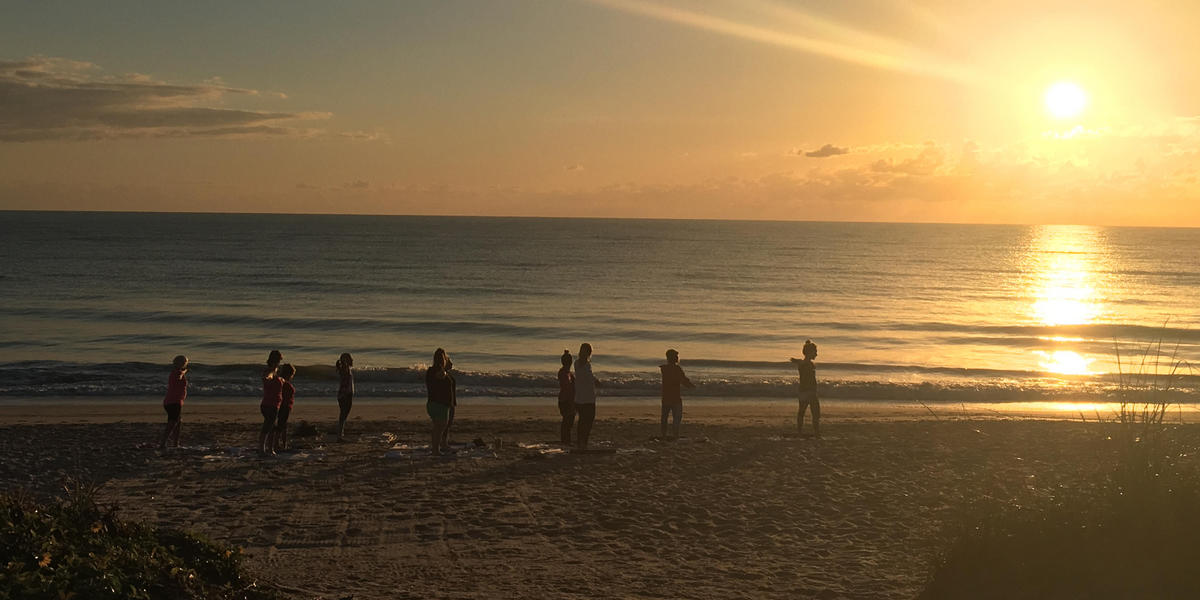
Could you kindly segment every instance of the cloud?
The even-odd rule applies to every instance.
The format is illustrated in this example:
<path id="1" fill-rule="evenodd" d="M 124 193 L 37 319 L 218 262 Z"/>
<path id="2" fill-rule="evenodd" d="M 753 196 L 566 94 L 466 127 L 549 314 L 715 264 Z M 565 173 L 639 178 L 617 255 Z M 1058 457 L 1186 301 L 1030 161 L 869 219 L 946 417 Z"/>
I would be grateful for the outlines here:
<path id="1" fill-rule="evenodd" d="M 385 133 L 377 131 L 367 131 L 355 130 L 340 132 L 333 136 L 337 138 L 365 141 L 379 141 L 390 145 L 390 137 Z"/>
<path id="2" fill-rule="evenodd" d="M 574 164 L 568 165 L 564 167 L 564 170 L 570 172 L 581 172 L 585 170 L 584 165 L 576 163 Z"/>
<path id="3" fill-rule="evenodd" d="M 368 189 L 370 186 L 369 182 L 364 180 L 357 180 L 345 184 L 345 187 L 349 189 Z"/>
<path id="4" fill-rule="evenodd" d="M 881 159 L 871 163 L 870 170 L 879 173 L 892 173 L 913 176 L 926 176 L 934 174 L 943 163 L 945 159 L 943 149 L 931 143 L 926 145 L 916 157 L 902 160 L 898 162 L 892 159 Z M 964 152 L 974 153 L 977 149 L 970 145 Z"/>
<path id="5" fill-rule="evenodd" d="M 330 113 L 264 111 L 221 107 L 226 100 L 259 95 L 256 90 L 230 87 L 217 77 L 198 84 L 170 84 L 142 74 L 108 75 L 94 64 L 60 58 L 36 56 L 20 60 L 0 60 L 0 142 L 21 142 L 51 140 L 93 140 L 135 138 L 312 136 L 320 131 L 296 126 L 297 122 L 326 120 Z"/>
<path id="6" fill-rule="evenodd" d="M 819 149 L 812 151 L 798 151 L 798 153 L 803 153 L 804 157 L 821 158 L 847 154 L 850 150 L 846 148 L 837 147 L 831 144 L 825 144 Z"/>

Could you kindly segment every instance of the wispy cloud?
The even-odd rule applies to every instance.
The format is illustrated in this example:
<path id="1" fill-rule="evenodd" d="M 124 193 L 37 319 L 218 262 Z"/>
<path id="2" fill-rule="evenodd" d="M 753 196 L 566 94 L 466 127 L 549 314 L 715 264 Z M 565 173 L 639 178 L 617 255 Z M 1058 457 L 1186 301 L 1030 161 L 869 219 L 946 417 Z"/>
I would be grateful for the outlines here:
<path id="1" fill-rule="evenodd" d="M 291 136 L 310 137 L 325 133 L 317 129 L 298 127 L 298 123 L 326 120 L 332 115 L 326 112 L 289 112 L 250 110 L 220 106 L 226 99 L 261 95 L 255 90 L 227 86 L 218 77 L 199 84 L 172 84 L 141 74 L 109 75 L 91 63 L 58 58 L 37 56 L 19 60 L 0 60 L 0 142 L 20 142 L 50 140 L 89 140 L 161 137 L 265 137 Z"/>
<path id="2" fill-rule="evenodd" d="M 583 0 L 610 9 L 718 34 L 791 49 L 849 63 L 886 70 L 909 73 L 963 82 L 979 82 L 983 79 L 970 69 L 898 41 L 858 30 L 767 0 L 755 0 L 730 5 L 756 8 L 762 17 L 751 22 L 744 18 L 733 18 L 678 5 L 668 1 L 632 0 Z M 779 27 L 786 20 L 788 27 Z"/>

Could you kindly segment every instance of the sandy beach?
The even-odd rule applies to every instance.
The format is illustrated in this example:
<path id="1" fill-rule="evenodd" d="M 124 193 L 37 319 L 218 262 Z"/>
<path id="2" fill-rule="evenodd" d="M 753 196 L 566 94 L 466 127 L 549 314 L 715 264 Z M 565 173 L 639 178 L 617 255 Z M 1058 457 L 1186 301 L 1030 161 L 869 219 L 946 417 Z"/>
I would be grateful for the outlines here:
<path id="1" fill-rule="evenodd" d="M 602 405 L 592 440 L 612 453 L 563 453 L 552 443 L 557 415 L 547 401 L 461 406 L 453 440 L 463 444 L 455 457 L 432 458 L 423 449 L 429 430 L 420 405 L 363 401 L 350 421 L 348 444 L 312 437 L 295 439 L 296 451 L 267 460 L 250 454 L 257 426 L 253 405 L 196 401 L 186 407 L 182 449 L 163 452 L 142 447 L 161 431 L 157 405 L 131 400 L 110 402 L 52 401 L 11 404 L 0 408 L 0 479 L 6 489 L 25 487 L 51 494 L 69 475 L 104 482 L 103 500 L 119 503 L 124 516 L 189 529 L 245 548 L 252 571 L 300 598 L 560 597 L 765 598 L 906 598 L 916 595 L 953 528 L 977 501 L 1015 502 L 1084 480 L 1102 466 L 1107 443 L 1095 425 L 990 409 L 941 414 L 919 406 L 828 402 L 822 440 L 795 437 L 793 405 L 779 402 L 694 403 L 687 406 L 682 441 L 657 441 L 657 416 L 647 404 Z M 299 405 L 294 422 L 306 419 L 328 428 L 329 406 Z"/>

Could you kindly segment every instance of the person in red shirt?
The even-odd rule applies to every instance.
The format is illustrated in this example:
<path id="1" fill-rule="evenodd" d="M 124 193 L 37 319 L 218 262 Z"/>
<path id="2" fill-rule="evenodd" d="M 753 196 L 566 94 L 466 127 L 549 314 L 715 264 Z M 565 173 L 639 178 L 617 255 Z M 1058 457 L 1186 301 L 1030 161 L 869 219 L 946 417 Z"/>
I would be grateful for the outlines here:
<path id="1" fill-rule="evenodd" d="M 187 376 L 189 361 L 185 355 L 178 355 L 173 360 L 173 369 L 168 378 L 166 394 L 163 401 L 163 405 L 167 415 L 167 424 L 159 444 L 159 449 L 165 449 L 169 440 L 173 447 L 178 447 L 181 425 L 181 411 L 184 400 L 186 398 L 188 381 Z"/>
<path id="2" fill-rule="evenodd" d="M 694 387 L 679 365 L 679 353 L 674 349 L 667 349 L 666 354 L 667 363 L 660 365 L 662 376 L 661 437 L 668 439 L 678 439 L 683 406 L 681 394 L 681 386 L 690 389 Z M 668 415 L 672 416 L 672 438 L 667 438 Z"/>
<path id="3" fill-rule="evenodd" d="M 279 366 L 282 361 L 282 355 L 280 351 L 274 349 L 270 354 L 262 377 L 263 385 L 263 398 L 260 404 L 260 411 L 264 419 L 259 438 L 258 450 L 260 455 L 275 454 L 274 444 L 275 440 L 275 423 L 279 408 L 282 402 L 282 382 L 278 375 Z"/>
<path id="4" fill-rule="evenodd" d="M 281 383 L 281 403 L 277 413 L 277 419 L 275 429 L 275 451 L 284 451 L 287 447 L 287 422 L 294 404 L 295 388 L 293 382 L 296 372 L 295 366 L 289 364 L 283 364 L 277 376 Z"/>

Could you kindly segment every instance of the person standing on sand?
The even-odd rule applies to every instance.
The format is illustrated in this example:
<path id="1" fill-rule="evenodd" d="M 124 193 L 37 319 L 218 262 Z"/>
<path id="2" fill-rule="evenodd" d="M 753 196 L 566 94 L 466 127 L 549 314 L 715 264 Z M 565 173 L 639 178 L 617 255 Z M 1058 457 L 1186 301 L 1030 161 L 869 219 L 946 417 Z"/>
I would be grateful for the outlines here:
<path id="1" fill-rule="evenodd" d="M 805 411 L 810 408 L 812 414 L 814 437 L 820 438 L 820 406 L 817 389 L 814 360 L 817 355 L 817 345 L 810 339 L 805 342 L 802 352 L 804 359 L 791 358 L 790 360 L 797 365 L 799 380 L 799 404 L 797 428 L 798 433 L 802 433 Z"/>
<path id="2" fill-rule="evenodd" d="M 343 353 L 335 364 L 339 377 L 339 387 L 337 397 L 339 409 L 339 415 L 337 429 L 337 441 L 344 442 L 344 426 L 351 409 L 355 390 L 352 370 L 353 360 L 350 353 Z"/>
<path id="3" fill-rule="evenodd" d="M 187 377 L 189 361 L 185 355 L 178 355 L 173 360 L 173 369 L 168 378 L 167 392 L 164 398 L 163 405 L 167 415 L 167 424 L 159 444 L 159 449 L 165 449 L 169 439 L 173 447 L 178 447 L 181 427 L 181 413 L 182 405 L 187 394 L 188 381 Z"/>
<path id="4" fill-rule="evenodd" d="M 593 374 L 590 360 L 592 353 L 592 346 L 588 343 L 583 343 L 580 347 L 578 357 L 575 363 L 575 395 L 574 404 L 579 416 L 577 436 L 577 449 L 586 450 L 590 433 L 596 415 L 596 386 L 597 382 Z"/>
<path id="5" fill-rule="evenodd" d="M 287 425 L 290 414 L 294 405 L 295 389 L 293 382 L 297 370 L 290 364 L 283 364 L 277 377 L 281 383 L 281 402 L 277 414 L 274 447 L 276 451 L 282 451 L 287 449 Z"/>
<path id="6" fill-rule="evenodd" d="M 682 413 L 682 408 L 681 386 L 690 389 L 694 387 L 679 365 L 679 355 L 675 349 L 667 349 L 666 354 L 667 363 L 660 365 L 662 377 L 661 437 L 666 438 L 667 432 L 668 415 L 672 415 L 672 435 L 670 439 L 678 439 Z"/>
<path id="7" fill-rule="evenodd" d="M 453 409 L 456 399 L 456 383 L 450 371 L 452 363 L 445 350 L 438 347 L 433 357 L 432 366 L 427 369 L 425 376 L 427 391 L 427 413 L 433 422 L 430 449 L 432 455 L 436 456 L 441 455 L 444 450 L 448 450 L 448 432 L 453 416 Z"/>
<path id="8" fill-rule="evenodd" d="M 278 350 L 271 350 L 262 378 L 263 384 L 263 398 L 260 404 L 260 411 L 264 419 L 259 438 L 258 449 L 260 455 L 275 455 L 274 442 L 276 417 L 282 401 L 282 384 L 278 374 L 279 365 L 282 361 L 282 353 Z"/>
<path id="9" fill-rule="evenodd" d="M 576 410 L 575 405 L 575 377 L 571 370 L 573 359 L 568 350 L 564 350 L 561 359 L 562 366 L 558 372 L 558 380 L 560 388 L 558 396 L 558 408 L 562 419 L 560 429 L 560 442 L 565 446 L 571 446 L 571 430 L 574 423 Z"/>

